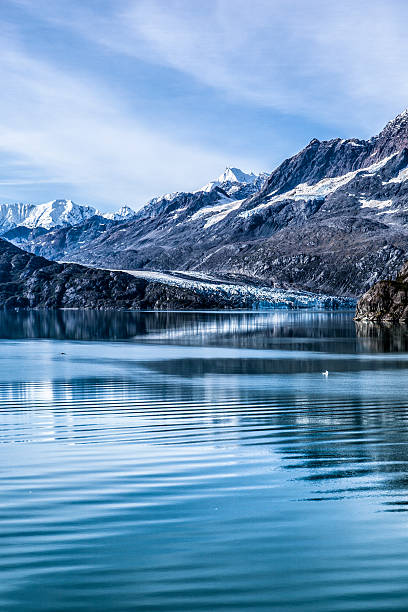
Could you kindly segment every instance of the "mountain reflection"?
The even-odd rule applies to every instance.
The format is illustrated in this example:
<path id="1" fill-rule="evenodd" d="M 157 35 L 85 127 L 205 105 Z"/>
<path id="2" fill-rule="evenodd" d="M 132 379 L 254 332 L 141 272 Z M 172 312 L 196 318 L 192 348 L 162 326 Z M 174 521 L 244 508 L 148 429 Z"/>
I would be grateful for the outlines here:
<path id="1" fill-rule="evenodd" d="M 122 312 L 79 310 L 57 310 L 53 311 L 34 311 L 0 312 L 0 339 L 45 338 L 63 340 L 132 340 L 152 343 L 197 346 L 218 346 L 240 348 L 329 352 L 338 354 L 408 352 L 408 327 L 400 325 L 382 325 L 354 322 L 350 311 L 330 313 L 297 311 L 211 312 Z"/>

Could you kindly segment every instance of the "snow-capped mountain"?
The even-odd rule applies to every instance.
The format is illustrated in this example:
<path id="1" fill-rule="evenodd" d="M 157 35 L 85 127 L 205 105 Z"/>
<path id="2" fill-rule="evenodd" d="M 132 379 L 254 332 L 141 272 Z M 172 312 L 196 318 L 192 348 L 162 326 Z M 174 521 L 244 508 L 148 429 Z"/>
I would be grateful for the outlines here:
<path id="1" fill-rule="evenodd" d="M 237 168 L 231 168 L 227 167 L 224 172 L 215 180 L 211 181 L 207 184 L 194 192 L 178 192 L 168 193 L 158 197 L 153 198 L 140 210 L 136 214 L 137 219 L 157 218 L 165 211 L 171 213 L 173 209 L 179 208 L 178 203 L 182 200 L 193 199 L 200 200 L 200 194 L 205 193 L 212 193 L 214 203 L 234 199 L 244 199 L 257 192 L 261 187 L 269 175 L 265 173 L 256 174 L 252 173 L 248 174 Z"/>
<path id="2" fill-rule="evenodd" d="M 18 237 L 18 243 L 21 244 L 32 237 L 32 230 L 42 229 L 49 231 L 56 228 L 69 227 L 81 224 L 96 216 L 103 217 L 109 220 L 120 221 L 128 220 L 134 217 L 136 213 L 129 206 L 122 206 L 117 212 L 101 214 L 95 207 L 77 204 L 71 200 L 57 199 L 46 203 L 37 205 L 25 203 L 0 204 L 0 236 L 11 232 L 12 240 Z M 22 231 L 14 231 L 19 227 Z"/>
<path id="3" fill-rule="evenodd" d="M 55 200 L 33 207 L 27 217 L 17 225 L 23 225 L 31 229 L 41 227 L 45 229 L 52 229 L 50 228 L 72 225 L 76 225 L 88 219 L 93 216 L 98 212 L 94 207 L 79 205 L 70 200 Z"/>
<path id="4" fill-rule="evenodd" d="M 70 260 L 117 268 L 157 270 L 194 270 L 229 278 L 248 278 L 259 283 L 334 294 L 357 296 L 379 279 L 394 276 L 408 256 L 408 112 L 404 112 L 386 126 L 382 132 L 368 141 L 355 138 L 325 141 L 313 140 L 300 152 L 286 160 L 258 185 L 255 176 L 229 168 L 217 179 L 197 192 L 172 194 L 153 200 L 129 222 L 107 228 L 104 233 L 69 256 Z"/>
<path id="5" fill-rule="evenodd" d="M 204 191 L 209 192 L 218 186 L 226 190 L 231 190 L 235 185 L 235 191 L 237 191 L 237 187 L 240 187 L 244 185 L 253 186 L 253 192 L 254 192 L 261 188 L 263 184 L 269 175 L 263 172 L 258 174 L 252 173 L 246 173 L 238 168 L 232 167 L 226 167 L 225 171 L 216 179 L 208 183 L 198 190 L 196 191 Z"/>
<path id="6" fill-rule="evenodd" d="M 134 210 L 129 207 L 125 205 L 121 207 L 115 212 L 104 213 L 102 216 L 107 219 L 118 221 L 123 220 L 127 220 L 133 218 L 136 214 Z"/>

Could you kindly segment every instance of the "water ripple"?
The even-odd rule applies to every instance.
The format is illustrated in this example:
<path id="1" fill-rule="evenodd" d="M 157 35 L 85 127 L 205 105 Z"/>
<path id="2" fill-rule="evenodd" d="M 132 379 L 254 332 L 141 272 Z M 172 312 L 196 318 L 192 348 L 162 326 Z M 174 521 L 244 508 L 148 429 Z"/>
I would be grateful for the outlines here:
<path id="1" fill-rule="evenodd" d="M 111 315 L 15 314 L 0 318 L 0 356 L 0 545 L 0 604 L 6 611 L 169 611 L 268 610 L 313 612 L 408 609 L 408 501 L 408 362 L 404 332 L 355 328 L 350 313 L 274 313 L 121 313 L 118 319 Z M 328 379 L 321 375 L 322 369 L 329 369 Z"/>

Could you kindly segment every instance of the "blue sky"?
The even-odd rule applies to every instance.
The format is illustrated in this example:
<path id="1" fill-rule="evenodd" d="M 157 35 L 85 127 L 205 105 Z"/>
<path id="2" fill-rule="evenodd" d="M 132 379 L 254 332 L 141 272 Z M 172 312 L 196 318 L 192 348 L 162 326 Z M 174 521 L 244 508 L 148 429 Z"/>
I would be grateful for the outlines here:
<path id="1" fill-rule="evenodd" d="M 408 2 L 396 0 L 341 0 L 203 0 L 15 0 L 2 0 L 0 7 L 0 130 L 0 201 L 45 201 L 56 198 L 71 198 L 80 203 L 93 204 L 106 211 L 125 203 L 137 209 L 153 196 L 178 190 L 196 189 L 221 173 L 226 165 L 238 166 L 247 171 L 270 171 L 285 158 L 301 149 L 313 138 L 368 137 L 378 132 L 386 122 L 408 106 L 408 40 L 406 36 Z"/>

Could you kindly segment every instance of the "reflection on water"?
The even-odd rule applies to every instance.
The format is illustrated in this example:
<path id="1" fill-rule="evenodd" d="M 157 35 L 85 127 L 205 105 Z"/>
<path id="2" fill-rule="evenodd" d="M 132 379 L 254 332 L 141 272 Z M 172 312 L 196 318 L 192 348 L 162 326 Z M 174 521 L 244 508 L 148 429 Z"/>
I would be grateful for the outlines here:
<path id="1" fill-rule="evenodd" d="M 66 340 L 129 340 L 173 344 L 226 346 L 261 349 L 278 349 L 331 351 L 351 353 L 356 352 L 392 352 L 408 350 L 408 327 L 403 325 L 373 324 L 353 321 L 351 311 L 337 312 L 272 311 L 240 312 L 184 312 L 176 311 L 152 312 L 125 311 L 111 312 L 84 310 L 58 310 L 54 311 L 0 311 L 0 339 L 19 339 L 36 338 Z"/>
<path id="2" fill-rule="evenodd" d="M 273 312 L 237 313 L 101 313 L 66 311 L 57 313 L 16 313 L 0 315 L 0 376 L 0 531 L 3 548 L 0 558 L 0 604 L 9 611 L 156 610 L 303 610 L 307 611 L 408 610 L 408 546 L 408 360 L 404 328 L 355 326 L 350 313 Z"/>
<path id="3" fill-rule="evenodd" d="M 355 322 L 357 336 L 360 340 L 360 344 L 361 348 L 366 347 L 368 351 L 387 352 L 408 352 L 408 327 L 404 324 L 379 323 L 365 322 Z"/>

